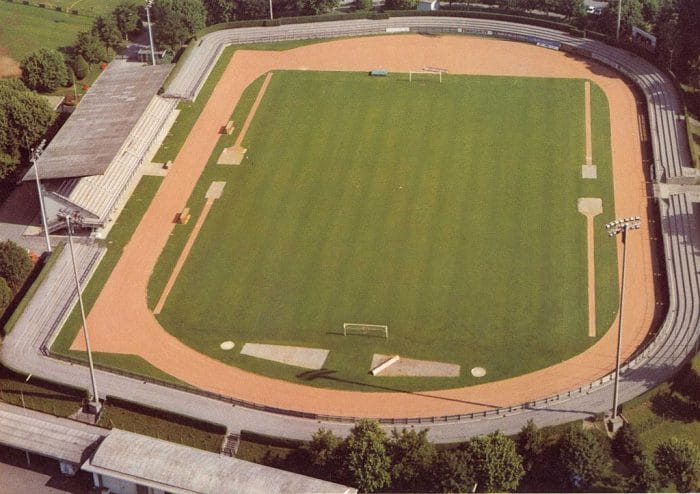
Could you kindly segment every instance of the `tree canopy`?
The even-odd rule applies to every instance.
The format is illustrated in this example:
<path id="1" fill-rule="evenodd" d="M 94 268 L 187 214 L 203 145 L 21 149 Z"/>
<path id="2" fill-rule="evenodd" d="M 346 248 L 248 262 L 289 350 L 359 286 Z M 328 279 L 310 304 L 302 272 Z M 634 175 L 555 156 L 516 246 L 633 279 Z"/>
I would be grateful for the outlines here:
<path id="1" fill-rule="evenodd" d="M 69 74 L 63 56 L 55 50 L 50 50 L 42 48 L 25 57 L 21 62 L 20 66 L 22 71 L 22 79 L 28 88 L 43 92 L 50 92 L 61 86 L 68 84 L 69 80 Z"/>
<path id="2" fill-rule="evenodd" d="M 478 436 L 471 439 L 467 442 L 464 448 L 467 460 L 472 469 L 474 480 L 478 485 L 477 487 L 480 492 L 508 492 L 517 489 L 520 480 L 525 474 L 522 463 L 522 459 L 517 452 L 515 442 L 498 431 L 486 436 Z"/>
<path id="3" fill-rule="evenodd" d="M 18 79 L 0 79 L 0 178 L 4 178 L 10 175 L 16 168 L 23 154 L 26 156 L 32 147 L 37 145 L 54 119 L 54 113 L 44 98 L 28 90 L 24 84 Z M 8 278 L 8 283 L 12 288 L 12 284 Z"/>
<path id="4" fill-rule="evenodd" d="M 390 484 L 390 460 L 386 448 L 386 435 L 377 422 L 370 420 L 359 420 L 351 430 L 349 435 L 344 442 L 340 451 L 343 471 L 348 481 L 364 492 L 373 492 L 382 489 Z"/>
<path id="5" fill-rule="evenodd" d="M 388 446 L 388 452 L 391 459 L 391 466 L 392 490 L 402 492 L 425 492 L 431 487 L 430 477 L 432 465 L 435 459 L 435 447 L 428 441 L 426 428 L 418 432 L 412 429 L 404 429 L 400 432 L 393 430 Z"/>
<path id="6" fill-rule="evenodd" d="M 663 481 L 667 484 L 672 482 L 679 492 L 690 492 L 697 491 L 700 487 L 700 448 L 691 441 L 687 439 L 680 439 L 672 436 L 670 439 L 661 443 L 656 449 L 654 453 L 654 464 Z"/>
<path id="7" fill-rule="evenodd" d="M 571 487 L 587 490 L 595 483 L 604 478 L 610 471 L 610 456 L 601 443 L 591 430 L 583 430 L 572 426 L 560 440 L 559 445 L 559 459 L 562 469 L 562 473 L 565 477 L 565 482 Z"/>
<path id="8" fill-rule="evenodd" d="M 201 0 L 158 0 L 153 6 L 154 32 L 155 41 L 158 45 L 165 46 L 175 50 L 194 36 L 196 32 L 205 26 L 206 12 Z"/>
<path id="9" fill-rule="evenodd" d="M 0 276 L 4 279 L 11 290 L 15 293 L 19 290 L 33 269 L 33 265 L 26 250 L 10 240 L 0 242 Z"/>

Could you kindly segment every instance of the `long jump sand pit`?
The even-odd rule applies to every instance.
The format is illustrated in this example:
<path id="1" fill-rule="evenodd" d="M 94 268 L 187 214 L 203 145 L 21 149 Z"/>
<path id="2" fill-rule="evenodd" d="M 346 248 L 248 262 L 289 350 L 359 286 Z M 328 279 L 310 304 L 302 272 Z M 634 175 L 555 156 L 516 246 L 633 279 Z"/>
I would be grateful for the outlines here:
<path id="1" fill-rule="evenodd" d="M 518 404 L 581 386 L 608 373 L 615 364 L 616 331 L 609 331 L 590 349 L 557 365 L 505 380 L 461 388 L 419 393 L 339 391 L 305 386 L 252 374 L 227 365 L 191 349 L 165 331 L 148 308 L 146 298 L 148 280 L 172 230 L 172 212 L 182 209 L 215 147 L 221 122 L 227 121 L 247 85 L 269 71 L 284 69 L 367 71 L 380 66 L 392 72 L 407 72 L 417 67 L 440 66 L 455 74 L 556 77 L 589 79 L 603 88 L 610 105 L 615 207 L 614 216 L 641 216 L 643 226 L 647 223 L 648 200 L 641 162 L 638 105 L 630 89 L 613 70 L 557 52 L 523 44 L 488 39 L 454 36 L 397 35 L 338 40 L 279 52 L 237 50 L 167 175 L 89 315 L 94 351 L 137 354 L 159 369 L 194 386 L 233 397 L 275 407 L 329 415 L 384 417 L 414 417 L 465 413 Z M 628 273 L 626 300 L 636 310 L 625 313 L 622 357 L 630 355 L 644 339 L 652 323 L 656 301 L 653 286 L 652 253 L 646 229 L 629 238 L 628 258 L 635 269 Z M 72 349 L 83 350 L 83 341 L 77 337 Z"/>

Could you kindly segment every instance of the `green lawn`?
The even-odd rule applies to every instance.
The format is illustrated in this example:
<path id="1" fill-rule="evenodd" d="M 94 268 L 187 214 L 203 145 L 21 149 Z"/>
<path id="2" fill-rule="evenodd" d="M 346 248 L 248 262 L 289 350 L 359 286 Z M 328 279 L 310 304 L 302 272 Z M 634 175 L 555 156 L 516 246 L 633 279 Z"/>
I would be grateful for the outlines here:
<path id="1" fill-rule="evenodd" d="M 212 158 L 188 204 L 196 217 L 202 205 L 204 191 L 212 180 L 228 181 L 223 196 L 215 204 L 158 320 L 186 344 L 228 363 L 279 378 L 347 389 L 372 389 L 375 385 L 408 390 L 474 384 L 469 368 L 485 366 L 488 375 L 479 381 L 496 380 L 541 368 L 577 354 L 597 340 L 587 337 L 585 218 L 576 211 L 577 197 L 602 197 L 606 211 L 613 211 L 607 100 L 596 86 L 592 94 L 595 162 L 599 165 L 599 180 L 583 181 L 580 176 L 584 155 L 583 80 L 448 76 L 442 85 L 432 81 L 409 84 L 403 75 L 378 80 L 359 73 L 277 72 L 247 135 L 248 158 L 241 167 L 218 167 Z M 218 350 L 219 342 L 231 339 L 240 347 L 246 342 L 301 345 L 331 349 L 324 376 L 310 379 L 299 369 Z M 367 373 L 373 352 L 461 364 L 461 378 L 368 378 Z M 613 319 L 617 294 L 614 244 L 597 228 L 598 336 L 604 334 Z M 153 305 L 190 227 L 178 227 L 155 271 L 148 295 Z M 338 336 L 344 322 L 389 324 L 391 339 L 387 342 L 378 338 Z M 248 91 L 239 107 L 249 105 L 256 90 Z M 225 136 L 212 156 L 236 137 Z M 237 108 L 234 121 L 247 112 Z M 601 226 L 609 214 L 597 218 Z"/>
<path id="2" fill-rule="evenodd" d="M 28 54 L 41 48 L 57 49 L 72 45 L 78 32 L 89 30 L 92 22 L 91 17 L 77 16 L 51 10 L 1 1 L 0 6 L 0 19 L 2 19 L 2 29 L 0 29 L 0 45 L 8 50 L 10 55 L 18 61 Z"/>
<path id="3" fill-rule="evenodd" d="M 662 384 L 627 403 L 623 404 L 622 414 L 635 428 L 639 433 L 645 452 L 651 457 L 655 448 L 662 442 L 673 436 L 691 440 L 700 447 L 700 356 L 696 356 L 692 362 L 684 368 L 671 380 Z"/>

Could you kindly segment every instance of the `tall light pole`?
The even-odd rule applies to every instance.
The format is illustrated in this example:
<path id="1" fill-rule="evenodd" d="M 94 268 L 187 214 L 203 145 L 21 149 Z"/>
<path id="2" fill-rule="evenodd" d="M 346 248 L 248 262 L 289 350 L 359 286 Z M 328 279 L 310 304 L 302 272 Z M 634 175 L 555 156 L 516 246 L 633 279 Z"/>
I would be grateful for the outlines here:
<path id="1" fill-rule="evenodd" d="M 273 17 L 273 11 L 272 0 L 269 0 L 269 8 L 270 18 L 272 21 Z"/>
<path id="2" fill-rule="evenodd" d="M 38 146 L 32 150 L 31 159 L 35 173 L 35 176 L 40 207 L 42 223 L 48 252 L 52 251 L 48 229 L 44 202 L 43 191 L 40 182 L 38 170 L 38 159 L 41 154 L 46 143 L 43 139 Z"/>
<path id="3" fill-rule="evenodd" d="M 624 292 L 625 282 L 627 250 L 627 234 L 629 229 L 640 229 L 640 216 L 630 217 L 618 219 L 606 224 L 605 227 L 610 237 L 614 237 L 620 234 L 622 235 L 623 251 L 622 273 L 621 278 L 618 326 L 618 332 L 615 373 L 613 398 L 612 419 L 614 422 L 617 418 L 618 412 L 618 401 L 619 381 L 620 359 L 622 335 L 623 317 Z"/>
<path id="4" fill-rule="evenodd" d="M 154 46 L 152 30 L 150 16 L 150 9 L 153 4 L 153 0 L 147 0 L 146 3 L 145 8 L 147 16 L 147 20 L 149 36 L 150 44 L 151 57 L 152 65 L 156 65 L 154 50 Z"/>
<path id="5" fill-rule="evenodd" d="M 73 212 L 63 210 L 60 214 L 64 217 L 68 234 L 70 250 L 77 293 L 78 293 L 79 304 L 82 318 L 83 330 L 88 358 L 92 389 L 91 407 L 94 408 L 96 414 L 99 414 L 100 406 L 99 397 L 96 382 L 93 362 L 89 337 L 85 314 L 83 299 L 77 269 L 74 251 L 72 229 L 71 220 L 71 216 L 79 220 L 79 215 Z"/>
<path id="6" fill-rule="evenodd" d="M 618 11 L 616 29 L 616 38 L 619 42 L 620 35 L 621 19 L 621 12 L 622 0 L 618 0 Z"/>

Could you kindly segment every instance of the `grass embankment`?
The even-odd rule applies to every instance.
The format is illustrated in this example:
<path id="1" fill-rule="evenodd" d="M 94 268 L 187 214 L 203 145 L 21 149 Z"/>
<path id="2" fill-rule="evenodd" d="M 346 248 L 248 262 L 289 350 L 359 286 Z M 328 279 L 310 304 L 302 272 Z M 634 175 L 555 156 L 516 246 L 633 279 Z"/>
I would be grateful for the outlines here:
<path id="1" fill-rule="evenodd" d="M 83 292 L 84 302 L 88 312 L 92 307 L 105 283 L 122 254 L 123 249 L 131 237 L 162 181 L 162 177 L 143 176 L 139 183 L 120 215 L 104 243 L 107 248 L 107 252 Z M 133 355 L 109 354 L 95 352 L 93 356 L 96 364 L 111 368 L 149 375 L 156 378 L 180 384 L 180 381 L 160 371 L 141 358 Z M 70 347 L 81 326 L 80 314 L 77 306 L 72 312 L 50 350 L 57 354 L 86 360 L 84 352 L 71 351 Z"/>
<path id="2" fill-rule="evenodd" d="M 650 455 L 659 443 L 672 436 L 690 439 L 700 446 L 700 356 L 696 356 L 693 360 L 671 380 L 624 404 L 622 414 L 638 431 L 646 453 Z"/>
<path id="3" fill-rule="evenodd" d="M 599 180 L 582 181 L 580 165 L 584 162 L 583 81 L 577 80 L 447 76 L 442 86 L 432 80 L 410 84 L 401 75 L 377 80 L 358 73 L 277 72 L 243 144 L 249 155 L 241 167 L 220 167 L 214 163 L 222 147 L 230 144 L 235 136 L 223 136 L 188 204 L 195 217 L 203 203 L 204 191 L 212 180 L 228 181 L 223 197 L 216 202 L 158 320 L 191 347 L 231 364 L 275 377 L 321 386 L 370 390 L 378 385 L 366 376 L 373 352 L 461 364 L 461 378 L 391 378 L 378 384 L 398 389 L 419 389 L 472 384 L 469 368 L 479 365 L 487 368 L 485 382 L 535 370 L 578 353 L 596 341 L 587 336 L 585 237 L 585 219 L 576 209 L 577 197 L 602 197 L 605 210 L 613 210 L 607 105 L 603 92 L 593 88 L 594 158 L 599 167 Z M 312 375 L 290 367 L 219 350 L 219 342 L 231 339 L 238 345 L 253 342 L 310 346 L 331 349 L 324 373 Z M 613 318 L 616 302 L 614 243 L 602 235 L 597 236 L 599 338 L 607 330 Z M 187 227 L 178 227 L 155 271 L 148 298 L 153 305 L 186 237 Z M 389 324 L 391 339 L 338 336 L 344 322 Z M 232 118 L 240 123 L 242 112 L 237 108 Z M 251 90 L 240 104 L 249 106 Z"/>
<path id="4" fill-rule="evenodd" d="M 24 57 L 40 48 L 59 49 L 72 45 L 78 32 L 89 30 L 92 22 L 89 17 L 77 16 L 55 11 L 50 9 L 45 9 L 1 1 L 0 6 L 0 19 L 4 19 L 0 33 L 0 46 L 5 47 L 13 58 L 19 61 Z"/>
<path id="5" fill-rule="evenodd" d="M 145 435 L 218 453 L 221 449 L 226 431 L 225 427 L 189 418 L 169 412 L 143 407 L 137 404 L 108 397 L 98 425 L 111 428 L 117 428 Z"/>
<path id="6" fill-rule="evenodd" d="M 73 414 L 79 409 L 86 394 L 85 390 L 75 389 L 41 380 L 33 377 L 27 379 L 27 376 L 16 373 L 0 365 L 0 400 L 7 403 L 51 414 L 56 416 L 67 417 Z"/>

